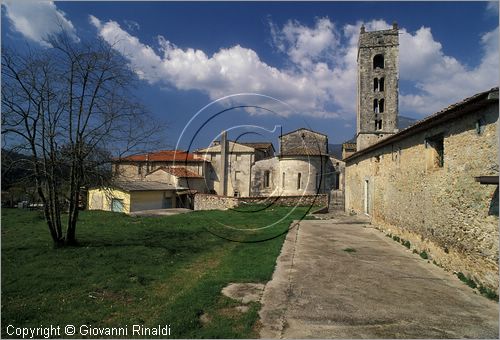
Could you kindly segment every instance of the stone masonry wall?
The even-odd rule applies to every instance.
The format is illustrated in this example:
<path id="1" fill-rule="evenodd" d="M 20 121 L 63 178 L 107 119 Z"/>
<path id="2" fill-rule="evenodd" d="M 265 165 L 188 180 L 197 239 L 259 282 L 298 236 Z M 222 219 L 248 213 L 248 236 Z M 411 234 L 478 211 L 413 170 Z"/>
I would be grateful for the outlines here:
<path id="1" fill-rule="evenodd" d="M 294 196 L 254 197 L 238 197 L 240 198 L 205 194 L 196 194 L 194 200 L 194 210 L 225 210 L 236 207 L 243 204 L 261 204 L 279 206 L 303 206 L 328 207 L 328 196 L 325 194 L 316 195 Z"/>
<path id="2" fill-rule="evenodd" d="M 476 176 L 489 175 L 498 175 L 498 101 L 477 112 L 465 115 L 443 124 L 377 149 L 348 161 L 346 167 L 346 210 L 362 213 L 367 209 L 373 223 L 385 231 L 410 241 L 412 246 L 419 251 L 425 250 L 436 262 L 448 270 L 462 272 L 482 284 L 497 291 L 499 282 L 498 271 L 499 238 L 498 221 L 498 185 L 484 185 L 474 180 Z M 425 139 L 443 133 L 444 141 L 444 164 L 441 168 L 434 163 L 433 149 L 425 146 Z M 483 124 L 481 135 L 476 132 L 476 122 L 481 119 Z"/>
<path id="3" fill-rule="evenodd" d="M 194 197 L 194 210 L 226 210 L 232 208 L 237 207 L 239 203 L 237 198 L 210 194 L 196 194 Z"/>
<path id="4" fill-rule="evenodd" d="M 323 207 L 328 206 L 328 195 L 324 194 L 317 195 L 291 196 L 251 197 L 245 197 L 239 198 L 240 203 L 255 204 L 259 204 L 279 206 L 314 206 Z"/>

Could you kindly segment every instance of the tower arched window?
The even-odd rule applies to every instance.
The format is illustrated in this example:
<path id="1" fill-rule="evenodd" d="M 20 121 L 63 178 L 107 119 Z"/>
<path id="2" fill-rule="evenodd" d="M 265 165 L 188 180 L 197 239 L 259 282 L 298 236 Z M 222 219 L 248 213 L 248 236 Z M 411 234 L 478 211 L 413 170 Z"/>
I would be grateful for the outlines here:
<path id="1" fill-rule="evenodd" d="M 385 81 L 384 77 L 383 77 L 379 79 L 378 82 L 379 83 L 378 86 L 379 92 L 383 92 L 384 90 Z"/>
<path id="2" fill-rule="evenodd" d="M 373 87 L 374 92 L 380 91 L 379 90 L 379 80 L 378 78 L 374 78 L 374 82 Z"/>
<path id="3" fill-rule="evenodd" d="M 383 69 L 384 67 L 384 58 L 383 54 L 378 54 L 374 56 L 373 61 L 373 69 L 379 68 Z"/>
<path id="4" fill-rule="evenodd" d="M 385 102 L 384 99 L 380 99 L 378 105 L 378 107 L 379 113 L 383 113 L 384 111 L 384 106 Z"/>
<path id="5" fill-rule="evenodd" d="M 375 114 L 379 113 L 379 104 L 377 99 L 374 99 L 373 102 L 373 111 Z"/>

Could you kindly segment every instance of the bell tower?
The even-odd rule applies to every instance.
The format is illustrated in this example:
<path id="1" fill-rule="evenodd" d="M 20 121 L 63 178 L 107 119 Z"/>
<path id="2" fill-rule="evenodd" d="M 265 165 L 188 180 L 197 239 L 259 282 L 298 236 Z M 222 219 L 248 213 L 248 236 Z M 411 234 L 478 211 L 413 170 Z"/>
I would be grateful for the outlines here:
<path id="1" fill-rule="evenodd" d="M 392 29 L 378 31 L 366 32 L 364 26 L 361 27 L 358 44 L 358 54 L 357 58 L 358 66 L 357 102 L 357 152 L 375 143 L 380 139 L 397 132 L 399 61 L 399 29 L 395 22 Z"/>

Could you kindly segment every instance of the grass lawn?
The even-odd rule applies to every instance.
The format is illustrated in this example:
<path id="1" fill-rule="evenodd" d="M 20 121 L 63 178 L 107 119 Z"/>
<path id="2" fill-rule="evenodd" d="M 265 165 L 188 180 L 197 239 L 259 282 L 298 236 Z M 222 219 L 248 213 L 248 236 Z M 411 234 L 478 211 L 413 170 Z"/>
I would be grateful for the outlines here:
<path id="1" fill-rule="evenodd" d="M 81 246 L 53 249 L 47 227 L 40 213 L 14 209 L 2 209 L 1 225 L 2 241 L 2 314 L 2 337 L 7 337 L 6 328 L 10 323 L 16 327 L 32 327 L 73 324 L 77 327 L 84 324 L 96 327 L 120 327 L 140 324 L 150 327 L 170 324 L 172 338 L 250 338 L 258 336 L 258 303 L 252 303 L 246 313 L 237 312 L 233 307 L 241 304 L 220 294 L 221 289 L 231 282 L 265 282 L 270 279 L 287 230 L 292 220 L 301 218 L 307 210 L 300 207 L 288 215 L 290 208 L 276 207 L 258 212 L 240 211 L 201 211 L 166 217 L 130 217 L 119 213 L 91 211 L 82 212 L 77 229 L 77 237 Z M 209 321 L 203 324 L 198 317 L 206 313 Z M 275 222 L 276 224 L 264 229 L 254 230 Z M 235 242 L 228 239 L 253 242 Z"/>

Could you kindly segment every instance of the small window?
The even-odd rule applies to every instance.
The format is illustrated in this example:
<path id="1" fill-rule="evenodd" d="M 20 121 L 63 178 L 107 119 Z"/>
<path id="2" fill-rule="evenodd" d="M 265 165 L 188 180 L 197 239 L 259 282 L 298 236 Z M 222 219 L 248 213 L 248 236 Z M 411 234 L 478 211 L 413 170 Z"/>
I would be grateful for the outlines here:
<path id="1" fill-rule="evenodd" d="M 285 172 L 283 172 L 282 175 L 282 188 L 286 187 L 285 186 Z"/>
<path id="2" fill-rule="evenodd" d="M 382 120 L 380 119 L 376 119 L 375 122 L 375 130 L 382 130 Z"/>
<path id="3" fill-rule="evenodd" d="M 239 179 L 241 171 L 235 171 L 235 181 L 237 181 Z"/>
<path id="4" fill-rule="evenodd" d="M 297 189 L 301 189 L 301 173 L 298 173 L 297 180 Z"/>
<path id="5" fill-rule="evenodd" d="M 385 84 L 385 80 L 383 77 L 379 79 L 379 92 L 383 92 L 384 90 Z"/>
<path id="6" fill-rule="evenodd" d="M 378 105 L 378 109 L 379 113 L 383 113 L 384 111 L 384 106 L 385 102 L 384 99 L 380 99 Z"/>
<path id="7" fill-rule="evenodd" d="M 240 195 L 239 191 L 237 190 L 235 190 L 233 196 L 235 197 L 239 197 Z"/>
<path id="8" fill-rule="evenodd" d="M 478 119 L 475 124 L 476 130 L 477 135 L 482 135 L 484 131 L 485 125 L 485 123 L 483 119 Z"/>
<path id="9" fill-rule="evenodd" d="M 139 164 L 138 167 L 138 175 L 142 175 L 143 169 L 142 168 L 142 164 Z"/>
<path id="10" fill-rule="evenodd" d="M 377 99 L 374 99 L 373 104 L 373 109 L 374 113 L 377 113 L 375 114 L 379 113 L 379 104 Z"/>
<path id="11" fill-rule="evenodd" d="M 266 170 L 264 173 L 264 186 L 265 188 L 269 188 L 270 186 L 270 171 Z"/>
<path id="12" fill-rule="evenodd" d="M 373 61 L 373 69 L 379 68 L 382 69 L 384 68 L 384 57 L 382 54 L 378 54 L 374 56 Z"/>
<path id="13" fill-rule="evenodd" d="M 374 92 L 380 91 L 379 90 L 379 80 L 378 78 L 374 78 L 374 83 L 373 88 Z"/>
<path id="14" fill-rule="evenodd" d="M 316 173 L 316 189 L 319 190 L 321 186 L 321 180 L 322 178 L 321 173 Z"/>
<path id="15" fill-rule="evenodd" d="M 425 142 L 425 146 L 428 151 L 428 159 L 431 166 L 438 167 L 444 167 L 444 135 L 438 135 L 428 138 Z"/>

